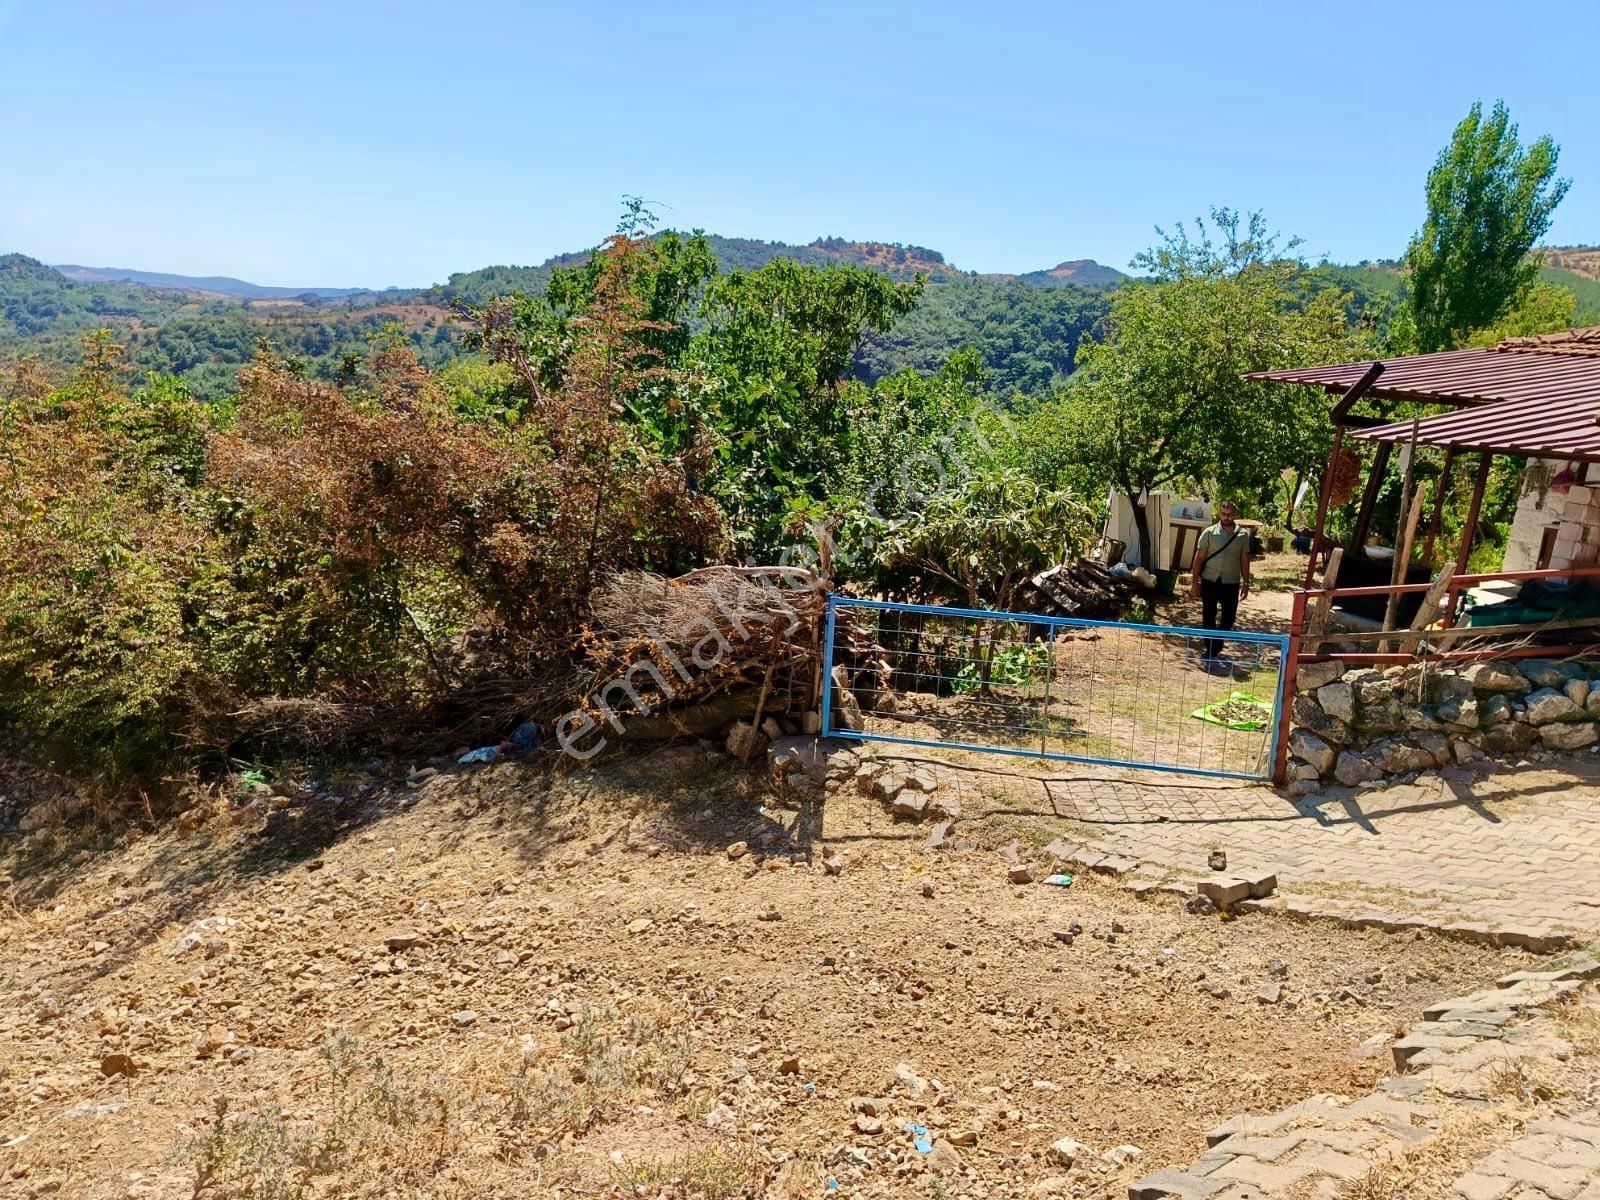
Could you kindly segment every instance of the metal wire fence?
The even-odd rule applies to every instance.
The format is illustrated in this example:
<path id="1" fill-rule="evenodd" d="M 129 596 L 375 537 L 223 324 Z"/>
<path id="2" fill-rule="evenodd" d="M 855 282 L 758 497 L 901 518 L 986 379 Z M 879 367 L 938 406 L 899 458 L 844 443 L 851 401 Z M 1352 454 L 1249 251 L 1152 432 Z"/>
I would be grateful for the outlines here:
<path id="1" fill-rule="evenodd" d="M 1282 694 L 1286 635 L 1217 631 L 924 606 L 834 597 L 830 607 L 825 668 L 834 685 L 824 691 L 824 732 L 870 740 L 1251 779 L 1269 777 Z M 868 657 L 835 647 L 836 614 L 845 608 L 883 653 Z"/>

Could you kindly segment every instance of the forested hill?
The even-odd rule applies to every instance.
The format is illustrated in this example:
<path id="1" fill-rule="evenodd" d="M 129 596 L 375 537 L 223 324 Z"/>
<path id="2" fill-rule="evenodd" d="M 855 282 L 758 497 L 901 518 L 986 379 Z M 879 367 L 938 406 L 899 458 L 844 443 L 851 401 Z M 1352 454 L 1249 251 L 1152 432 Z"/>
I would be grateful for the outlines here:
<path id="1" fill-rule="evenodd" d="M 137 374 L 169 373 L 181 377 L 197 394 L 213 400 L 233 391 L 237 371 L 266 339 L 316 376 L 332 379 L 382 331 L 398 329 L 430 366 L 441 367 L 460 357 L 459 324 L 452 319 L 454 301 L 479 302 L 515 291 L 540 293 L 557 267 L 582 263 L 588 252 L 572 252 L 533 266 L 493 266 L 454 275 L 436 287 L 378 292 L 338 289 L 265 288 L 234 279 L 75 267 L 76 278 L 20 254 L 0 255 L 0 360 L 28 354 L 55 363 L 77 362 L 85 332 L 107 326 L 125 346 Z M 781 257 L 817 267 L 849 262 L 905 280 L 920 274 L 930 282 L 918 306 L 885 334 L 871 336 L 856 355 L 856 373 L 869 382 L 904 369 L 935 371 L 953 350 L 971 346 L 979 352 L 992 393 L 1041 396 L 1064 384 L 1073 369 L 1081 340 L 1101 332 L 1112 293 L 1131 277 L 1086 258 L 1015 276 L 964 272 L 937 251 L 913 245 L 822 238 L 805 245 L 711 235 L 708 239 L 723 271 L 757 269 Z M 1548 249 L 1542 277 L 1574 294 L 1577 323 L 1600 322 L 1600 249 L 1579 246 Z M 1353 293 L 1355 306 L 1383 311 L 1399 293 L 1403 279 L 1395 263 L 1322 267 L 1320 277 Z"/>

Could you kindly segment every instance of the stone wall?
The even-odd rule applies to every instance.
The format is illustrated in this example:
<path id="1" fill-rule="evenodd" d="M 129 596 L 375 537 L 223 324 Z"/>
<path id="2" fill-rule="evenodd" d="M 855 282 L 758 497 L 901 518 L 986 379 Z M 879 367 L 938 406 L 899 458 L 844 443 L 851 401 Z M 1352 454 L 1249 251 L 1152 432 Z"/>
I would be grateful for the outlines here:
<path id="1" fill-rule="evenodd" d="M 1490 758 L 1517 759 L 1534 752 L 1581 752 L 1600 743 L 1600 663 L 1528 659 L 1474 664 L 1459 670 L 1432 665 L 1407 665 L 1383 669 L 1347 667 L 1338 662 L 1312 663 L 1300 668 L 1293 706 L 1287 784 L 1295 794 L 1308 794 L 1331 782 L 1353 786 L 1451 764 Z"/>

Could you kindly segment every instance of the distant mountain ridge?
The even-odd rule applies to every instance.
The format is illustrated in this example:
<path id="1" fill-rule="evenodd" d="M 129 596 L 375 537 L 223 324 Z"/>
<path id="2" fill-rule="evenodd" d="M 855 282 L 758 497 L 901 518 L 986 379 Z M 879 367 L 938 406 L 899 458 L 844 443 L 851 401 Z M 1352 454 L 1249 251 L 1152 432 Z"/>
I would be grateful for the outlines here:
<path id="1" fill-rule="evenodd" d="M 205 293 L 245 299 L 291 299 L 311 295 L 321 298 L 334 298 L 375 292 L 367 288 L 285 287 L 264 286 L 227 276 L 196 277 L 162 272 L 154 272 L 123 268 L 91 267 L 73 264 L 54 264 L 53 269 L 70 279 L 80 282 L 120 282 L 140 284 L 147 287 Z"/>
<path id="2" fill-rule="evenodd" d="M 453 274 L 444 282 L 428 287 L 388 289 L 266 286 L 227 276 L 189 276 L 175 273 L 57 263 L 53 268 L 72 281 L 91 283 L 130 283 L 147 287 L 230 297 L 242 300 L 281 300 L 315 296 L 324 300 L 367 295 L 423 296 L 441 303 L 457 298 L 481 299 L 487 294 L 518 290 L 534 293 L 543 289 L 553 269 L 581 264 L 590 252 L 583 250 L 555 255 L 534 266 L 498 264 Z M 917 245 L 822 236 L 805 245 L 711 234 L 707 238 L 723 270 L 753 270 L 781 257 L 809 265 L 854 264 L 905 281 L 921 274 L 935 284 L 978 275 L 950 264 L 941 252 Z M 991 273 L 984 278 L 1019 281 L 1037 286 L 1116 287 L 1131 277 L 1091 259 L 1066 260 L 1054 267 L 1018 275 Z"/>

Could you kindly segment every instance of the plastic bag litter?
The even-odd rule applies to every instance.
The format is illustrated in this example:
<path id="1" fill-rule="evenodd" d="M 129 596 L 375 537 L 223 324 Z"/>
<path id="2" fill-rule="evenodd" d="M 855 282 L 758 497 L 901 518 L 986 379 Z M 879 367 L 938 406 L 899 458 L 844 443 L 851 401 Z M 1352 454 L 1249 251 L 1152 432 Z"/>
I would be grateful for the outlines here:
<path id="1" fill-rule="evenodd" d="M 501 745 L 480 747 L 458 757 L 457 763 L 461 765 L 488 763 L 495 762 L 501 755 Z"/>
<path id="2" fill-rule="evenodd" d="M 1227 699 L 1203 707 L 1190 714 L 1192 718 L 1234 730 L 1253 732 L 1265 729 L 1272 717 L 1272 705 L 1253 694 L 1235 690 Z M 1255 710 L 1252 715 L 1246 710 Z"/>

